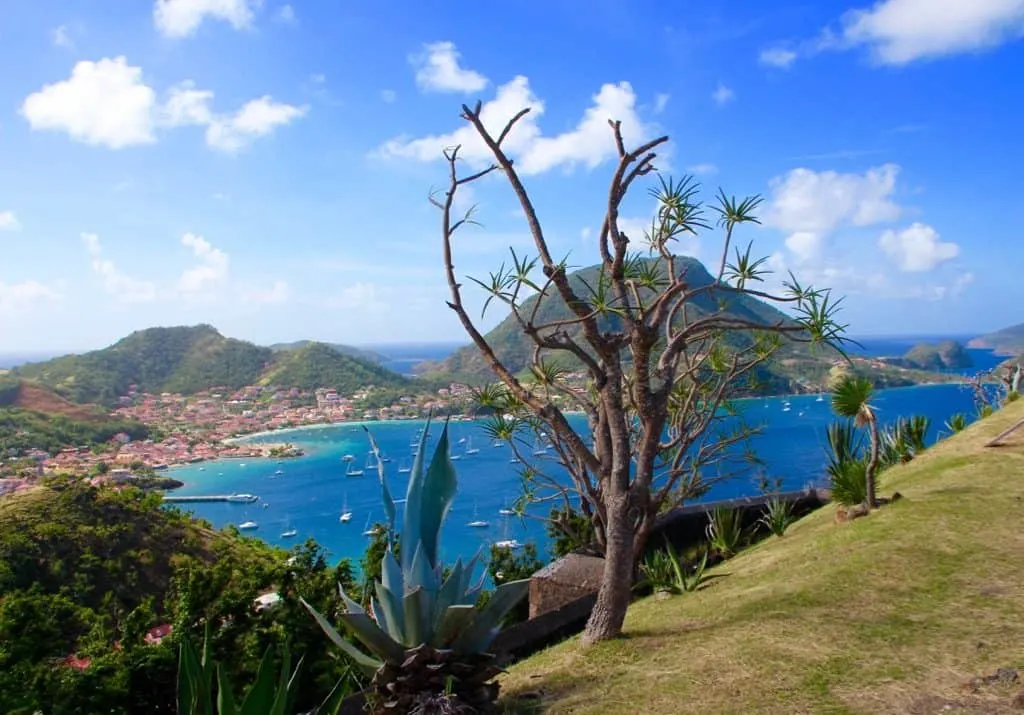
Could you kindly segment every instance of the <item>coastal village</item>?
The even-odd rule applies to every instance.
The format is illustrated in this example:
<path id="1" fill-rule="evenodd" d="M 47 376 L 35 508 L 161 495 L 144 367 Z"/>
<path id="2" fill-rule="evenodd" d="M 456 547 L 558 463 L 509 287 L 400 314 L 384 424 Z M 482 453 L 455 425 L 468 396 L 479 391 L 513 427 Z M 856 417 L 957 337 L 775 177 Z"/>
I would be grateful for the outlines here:
<path id="1" fill-rule="evenodd" d="M 453 383 L 434 392 L 403 395 L 387 406 L 371 407 L 376 388 L 370 385 L 348 396 L 328 387 L 307 391 L 291 388 L 249 386 L 236 391 L 214 389 L 187 396 L 169 393 L 153 394 L 132 390 L 120 398 L 112 416 L 143 423 L 156 431 L 156 438 L 133 442 L 127 434 L 116 434 L 108 446 L 70 446 L 53 455 L 41 450 L 32 450 L 15 462 L 0 463 L 0 493 L 28 487 L 38 478 L 51 473 L 93 475 L 94 482 L 114 484 L 177 465 L 202 462 L 216 459 L 269 457 L 284 458 L 301 456 L 303 451 L 285 441 L 243 445 L 233 440 L 244 435 L 313 425 L 366 420 L 418 419 L 432 412 L 453 414 L 470 407 L 471 389 L 466 385 Z M 25 472 L 24 458 L 34 461 L 34 469 Z"/>

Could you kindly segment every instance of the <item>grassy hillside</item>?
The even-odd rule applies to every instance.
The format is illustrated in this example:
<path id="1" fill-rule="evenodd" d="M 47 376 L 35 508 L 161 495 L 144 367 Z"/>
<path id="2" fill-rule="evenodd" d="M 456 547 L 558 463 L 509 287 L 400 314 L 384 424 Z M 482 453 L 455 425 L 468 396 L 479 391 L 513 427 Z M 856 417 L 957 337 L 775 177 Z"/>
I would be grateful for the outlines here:
<path id="1" fill-rule="evenodd" d="M 999 330 L 974 339 L 968 343 L 968 347 L 990 349 L 1000 354 L 1009 355 L 1017 355 L 1024 354 L 1024 323 Z"/>
<path id="2" fill-rule="evenodd" d="M 967 686 L 973 678 L 992 675 L 1000 668 L 1024 668 L 1024 561 L 1024 534 L 1019 525 L 1024 496 L 1024 431 L 999 448 L 982 447 L 996 433 L 1024 418 L 1024 403 L 1016 402 L 882 477 L 881 494 L 898 491 L 906 498 L 851 524 L 835 525 L 831 506 L 802 519 L 782 538 L 763 542 L 715 569 L 719 577 L 699 592 L 663 601 L 644 599 L 630 607 L 625 638 L 582 652 L 573 639 L 514 666 L 502 686 L 513 692 L 541 692 L 548 713 L 865 713 L 1018 713 L 1010 704 L 1024 684 Z"/>
<path id="3" fill-rule="evenodd" d="M 345 355 L 323 344 L 307 343 L 296 349 L 274 350 L 223 336 L 208 324 L 190 327 L 153 328 L 135 332 L 107 348 L 78 355 L 69 355 L 46 362 L 21 366 L 12 371 L 12 375 L 33 380 L 52 389 L 61 396 L 76 403 L 93 402 L 111 406 L 134 385 L 141 392 L 168 392 L 191 394 L 214 387 L 233 389 L 260 383 L 302 388 L 331 387 L 354 389 L 368 383 L 363 380 L 385 385 L 404 384 L 401 377 L 372 362 Z"/>
<path id="4" fill-rule="evenodd" d="M 956 341 L 951 340 L 933 344 L 925 343 L 916 345 L 902 357 L 902 363 L 910 367 L 929 370 L 962 369 L 972 367 L 973 363 L 970 355 L 965 349 L 963 345 Z"/>
<path id="5" fill-rule="evenodd" d="M 328 344 L 309 342 L 295 349 L 279 352 L 274 363 L 259 379 L 261 384 L 312 389 L 323 387 L 334 388 L 343 393 L 354 391 L 361 387 L 373 384 L 379 387 L 396 387 L 408 384 L 408 380 L 375 363 L 355 358 L 341 353 Z"/>

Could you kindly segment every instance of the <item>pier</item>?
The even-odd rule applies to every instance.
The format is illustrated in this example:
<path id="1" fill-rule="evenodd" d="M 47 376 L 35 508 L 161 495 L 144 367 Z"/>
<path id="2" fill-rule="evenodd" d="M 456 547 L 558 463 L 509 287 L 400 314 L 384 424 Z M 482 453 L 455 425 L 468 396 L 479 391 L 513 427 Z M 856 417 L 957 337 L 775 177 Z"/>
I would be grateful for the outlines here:
<path id="1" fill-rule="evenodd" d="M 244 503 L 251 503 L 256 501 L 260 498 L 252 495 L 233 495 L 203 495 L 181 496 L 164 495 L 163 500 L 165 502 L 177 503 L 196 502 L 221 502 Z"/>

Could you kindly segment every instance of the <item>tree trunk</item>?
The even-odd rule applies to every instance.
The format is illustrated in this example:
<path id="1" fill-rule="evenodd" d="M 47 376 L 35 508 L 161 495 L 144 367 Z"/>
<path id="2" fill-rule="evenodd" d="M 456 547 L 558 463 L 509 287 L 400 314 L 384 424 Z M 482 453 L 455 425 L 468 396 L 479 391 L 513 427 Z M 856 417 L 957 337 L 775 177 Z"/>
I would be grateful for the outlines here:
<path id="1" fill-rule="evenodd" d="M 631 599 L 634 571 L 634 539 L 633 530 L 628 518 L 629 499 L 624 495 L 607 506 L 606 543 L 602 579 L 596 602 L 582 637 L 583 645 L 589 645 L 621 635 L 625 615 Z"/>
<path id="2" fill-rule="evenodd" d="M 869 420 L 870 448 L 870 453 L 865 476 L 866 482 L 867 502 L 867 506 L 871 509 L 877 508 L 876 481 L 875 477 L 879 459 L 880 440 L 877 419 L 872 416 Z"/>

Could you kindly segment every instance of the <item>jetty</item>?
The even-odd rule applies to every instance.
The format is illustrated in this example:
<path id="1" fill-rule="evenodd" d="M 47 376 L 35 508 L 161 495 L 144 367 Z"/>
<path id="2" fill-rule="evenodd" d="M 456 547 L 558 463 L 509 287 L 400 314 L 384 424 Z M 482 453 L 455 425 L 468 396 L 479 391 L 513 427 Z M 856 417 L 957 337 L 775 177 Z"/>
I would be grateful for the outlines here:
<path id="1" fill-rule="evenodd" d="M 242 494 L 230 494 L 226 495 L 163 495 L 163 502 L 177 503 L 196 502 L 227 502 L 250 503 L 258 501 L 259 497 L 254 495 Z"/>

